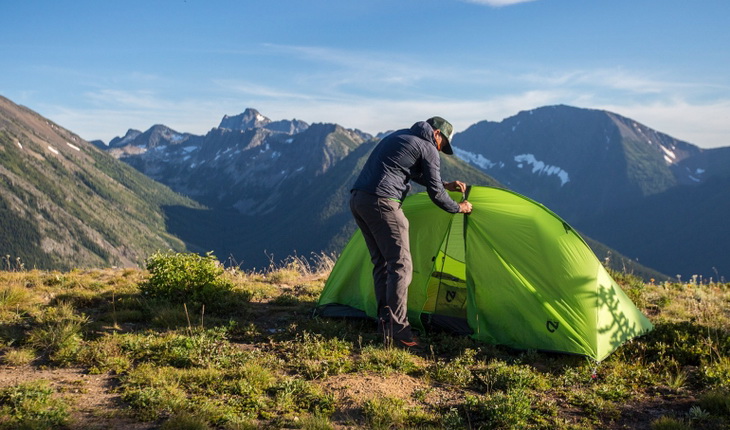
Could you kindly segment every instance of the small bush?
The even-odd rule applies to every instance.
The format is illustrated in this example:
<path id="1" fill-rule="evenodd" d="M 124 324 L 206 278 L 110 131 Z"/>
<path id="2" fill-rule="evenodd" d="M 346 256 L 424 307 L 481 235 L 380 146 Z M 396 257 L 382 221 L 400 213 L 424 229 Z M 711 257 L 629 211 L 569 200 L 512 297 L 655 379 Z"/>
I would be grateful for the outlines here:
<path id="1" fill-rule="evenodd" d="M 474 379 L 472 372 L 471 367 L 475 365 L 475 361 L 476 351 L 472 349 L 466 349 L 461 355 L 450 361 L 446 362 L 442 360 L 438 360 L 428 368 L 428 374 L 436 381 L 450 384 L 461 387 L 466 387 L 471 384 Z"/>
<path id="2" fill-rule="evenodd" d="M 730 418 L 730 392 L 723 390 L 715 390 L 706 393 L 699 398 L 699 406 L 704 410 L 708 411 L 714 415 L 726 417 Z"/>
<path id="3" fill-rule="evenodd" d="M 162 253 L 158 252 L 150 256 L 146 261 L 147 268 L 150 273 L 150 279 L 140 284 L 140 290 L 142 294 L 149 298 L 166 300 L 178 303 L 198 303 L 205 304 L 209 309 L 220 308 L 233 288 L 233 282 L 223 277 L 224 269 L 218 262 L 214 255 L 209 253 L 204 256 L 191 253 L 174 253 L 170 252 Z"/>
<path id="4" fill-rule="evenodd" d="M 185 412 L 180 412 L 170 417 L 160 428 L 162 430 L 207 430 L 212 429 L 204 418 Z"/>
<path id="5" fill-rule="evenodd" d="M 52 362 L 59 365 L 69 365 L 74 362 L 82 346 L 82 337 L 81 332 L 83 327 L 88 321 L 87 316 L 76 314 L 71 306 L 65 303 L 61 303 L 56 306 L 46 308 L 37 319 L 37 326 L 31 330 L 28 336 L 28 343 L 32 346 L 47 353 Z"/>
<path id="6" fill-rule="evenodd" d="M 121 337 L 115 334 L 100 338 L 90 342 L 79 352 L 78 363 L 88 367 L 91 374 L 98 374 L 110 371 L 114 372 L 118 374 L 125 371 L 131 367 L 131 361 L 128 355 L 122 349 L 120 342 Z"/>
<path id="7" fill-rule="evenodd" d="M 466 410 L 471 419 L 471 423 L 474 428 L 495 429 L 506 429 L 529 428 L 534 414 L 531 404 L 533 397 L 527 390 L 517 389 L 504 392 L 498 392 L 485 396 L 466 396 Z"/>
<path id="8" fill-rule="evenodd" d="M 12 349 L 8 350 L 2 358 L 2 363 L 12 366 L 18 366 L 30 364 L 34 360 L 36 359 L 36 355 L 35 351 L 31 348 L 23 347 L 25 348 Z"/>
<path id="9" fill-rule="evenodd" d="M 68 406 L 62 401 L 52 397 L 54 391 L 46 381 L 40 380 L 4 388 L 0 390 L 0 428 L 9 428 L 41 429 L 61 427 L 66 425 L 68 418 Z"/>
<path id="10" fill-rule="evenodd" d="M 357 364 L 357 368 L 382 374 L 389 374 L 393 372 L 410 373 L 415 371 L 418 367 L 414 361 L 414 357 L 410 352 L 396 348 L 386 348 L 370 346 L 366 346 L 362 350 L 360 358 Z"/>
<path id="11" fill-rule="evenodd" d="M 730 357 L 725 356 L 702 365 L 703 378 L 708 385 L 727 390 L 730 389 Z"/>
<path id="12" fill-rule="evenodd" d="M 651 424 L 651 430 L 691 430 L 691 427 L 682 421 L 676 418 L 664 416 L 654 420 Z"/>
<path id="13" fill-rule="evenodd" d="M 546 377 L 536 371 L 531 367 L 527 365 L 511 365 L 499 360 L 493 360 L 483 369 L 479 369 L 475 374 L 483 386 L 489 391 L 505 391 L 513 389 L 538 389 L 543 390 L 549 388 L 549 383 Z"/>
<path id="14" fill-rule="evenodd" d="M 405 401 L 401 399 L 392 397 L 384 397 L 371 399 L 366 402 L 363 407 L 363 411 L 368 428 L 375 429 L 380 429 L 403 428 L 406 422 L 407 416 L 405 408 Z"/>
<path id="15" fill-rule="evenodd" d="M 325 378 L 329 376 L 347 372 L 352 366 L 352 361 L 350 357 L 352 345 L 338 338 L 326 339 L 323 336 L 304 332 L 298 340 L 290 342 L 287 354 L 290 363 L 306 377 L 310 379 Z"/>
<path id="16" fill-rule="evenodd" d="M 7 309 L 14 310 L 19 307 L 27 305 L 31 301 L 31 297 L 26 288 L 21 287 L 14 285 L 7 285 L 0 288 L 0 309 Z"/>
<path id="17" fill-rule="evenodd" d="M 280 306 L 284 306 L 293 307 L 298 305 L 301 303 L 298 297 L 290 293 L 285 293 L 273 299 L 272 303 Z"/>
<path id="18" fill-rule="evenodd" d="M 327 415 L 331 415 L 335 409 L 335 400 L 333 394 L 324 394 L 319 387 L 301 379 L 285 379 L 269 390 L 274 397 L 276 406 L 280 411 L 317 413 Z"/>
<path id="19" fill-rule="evenodd" d="M 240 353 L 225 340 L 225 329 L 218 328 L 207 330 L 196 330 L 189 334 L 171 332 L 160 335 L 153 334 L 143 335 L 130 335 L 120 336 L 119 345 L 121 349 L 127 357 L 138 362 L 145 362 L 163 366 L 170 366 L 180 368 L 188 368 L 196 366 L 206 366 L 213 365 L 227 367 Z"/>
<path id="20" fill-rule="evenodd" d="M 121 381 L 121 387 L 122 399 L 134 409 L 137 416 L 143 420 L 154 420 L 186 408 L 188 400 L 186 393 L 181 387 L 179 381 L 179 374 L 176 369 L 168 367 L 159 367 L 148 364 L 143 364 L 125 374 Z"/>
<path id="21" fill-rule="evenodd" d="M 334 427 L 328 418 L 319 414 L 315 414 L 307 416 L 300 420 L 299 424 L 302 429 L 307 430 L 334 430 Z"/>

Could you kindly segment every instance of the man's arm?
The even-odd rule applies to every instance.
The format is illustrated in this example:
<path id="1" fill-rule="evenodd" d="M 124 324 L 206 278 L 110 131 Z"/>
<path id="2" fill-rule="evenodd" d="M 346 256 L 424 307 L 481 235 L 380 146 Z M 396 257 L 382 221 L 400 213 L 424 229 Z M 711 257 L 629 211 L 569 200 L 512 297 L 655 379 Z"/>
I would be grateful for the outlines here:
<path id="1" fill-rule="evenodd" d="M 460 181 L 452 181 L 454 182 L 444 183 L 444 188 L 445 188 L 450 191 L 456 191 L 464 193 L 466 192 L 466 185 L 464 182 Z"/>

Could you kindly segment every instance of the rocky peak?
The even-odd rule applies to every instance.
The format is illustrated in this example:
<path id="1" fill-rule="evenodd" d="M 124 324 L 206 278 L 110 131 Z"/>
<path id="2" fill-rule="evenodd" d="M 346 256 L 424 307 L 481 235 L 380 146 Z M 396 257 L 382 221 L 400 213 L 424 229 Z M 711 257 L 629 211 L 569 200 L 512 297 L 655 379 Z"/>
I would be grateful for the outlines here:
<path id="1" fill-rule="evenodd" d="M 122 137 L 116 137 L 109 142 L 109 148 L 116 148 L 124 146 L 130 143 L 136 139 L 136 138 L 142 134 L 142 132 L 138 130 L 132 129 L 128 129 L 127 133 Z"/>
<path id="2" fill-rule="evenodd" d="M 221 121 L 219 128 L 225 128 L 233 130 L 239 130 L 243 131 L 254 128 L 262 128 L 272 122 L 270 119 L 264 116 L 254 108 L 247 108 L 242 114 L 231 116 L 225 115 Z"/>

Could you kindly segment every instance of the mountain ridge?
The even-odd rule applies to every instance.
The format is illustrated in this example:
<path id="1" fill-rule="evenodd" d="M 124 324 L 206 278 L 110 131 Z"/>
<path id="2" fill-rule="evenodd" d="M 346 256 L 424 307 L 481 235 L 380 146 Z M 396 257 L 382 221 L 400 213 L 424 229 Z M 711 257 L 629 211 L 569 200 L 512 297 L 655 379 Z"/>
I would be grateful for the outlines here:
<path id="1" fill-rule="evenodd" d="M 500 122 L 482 121 L 455 135 L 453 140 L 456 153 L 516 191 L 545 204 L 581 231 L 635 259 L 651 262 L 656 269 L 670 273 L 680 269 L 691 270 L 684 262 L 691 259 L 697 264 L 691 271 L 710 277 L 721 267 L 720 273 L 730 275 L 730 247 L 723 244 L 730 241 L 730 230 L 725 223 L 699 225 L 689 213 L 683 219 L 675 219 L 673 226 L 660 229 L 671 237 L 671 228 L 684 228 L 697 237 L 706 237 L 704 230 L 710 230 L 718 237 L 727 239 L 706 248 L 699 256 L 704 262 L 682 251 L 682 243 L 676 239 L 663 242 L 664 249 L 648 249 L 645 245 L 652 231 L 643 220 L 649 217 L 658 227 L 664 222 L 666 211 L 677 210 L 657 203 L 665 196 L 680 206 L 694 194 L 702 199 L 718 198 L 715 188 L 704 185 L 709 181 L 730 176 L 730 148 L 704 149 L 652 129 L 636 121 L 608 111 L 557 105 L 521 112 Z M 684 187 L 690 187 L 691 192 L 683 192 Z"/>
<path id="2" fill-rule="evenodd" d="M 178 238 L 168 233 L 162 205 L 175 204 L 192 207 L 200 207 L 196 203 L 155 182 L 74 134 L 28 109 L 0 96 L 0 220 L 0 247 L 6 255 L 20 259 L 28 267 L 67 269 L 77 267 L 140 266 L 147 254 L 160 248 L 182 250 L 185 244 Z"/>
<path id="3" fill-rule="evenodd" d="M 335 252 L 340 250 L 355 229 L 348 207 L 349 189 L 369 154 L 380 138 L 335 124 L 313 123 L 302 131 L 292 132 L 272 130 L 269 125 L 275 122 L 249 107 L 243 114 L 223 117 L 221 124 L 228 126 L 214 128 L 203 136 L 193 136 L 182 145 L 168 140 L 163 147 L 147 148 L 143 141 L 129 142 L 136 150 L 112 149 L 118 157 L 148 175 L 197 200 L 213 210 L 205 211 L 169 208 L 169 218 L 174 221 L 172 231 L 184 238 L 190 247 L 200 252 L 210 249 L 244 264 L 259 266 L 269 264 L 279 256 L 324 251 Z M 458 179 L 482 185 L 502 186 L 499 182 L 457 157 L 441 155 L 442 177 L 446 180 Z M 621 258 L 619 254 L 588 238 L 604 259 L 609 252 Z M 659 278 L 663 275 L 632 263 L 628 264 L 648 276 Z M 257 255 L 248 250 L 262 244 L 267 244 Z M 423 187 L 415 186 L 413 192 L 422 191 Z M 197 228 L 208 233 L 197 232 Z"/>
<path id="4" fill-rule="evenodd" d="M 231 127 L 215 127 L 202 136 L 174 130 L 158 123 L 146 131 L 128 129 L 124 136 L 115 138 L 107 145 L 100 141 L 87 143 L 71 133 L 46 120 L 29 110 L 33 125 L 24 124 L 23 134 L 45 136 L 41 143 L 49 141 L 46 135 L 53 135 L 54 146 L 63 147 L 52 171 L 71 171 L 46 183 L 62 185 L 60 191 L 44 184 L 51 196 L 35 193 L 35 201 L 77 201 L 67 195 L 81 190 L 90 196 L 83 212 L 77 208 L 65 217 L 78 218 L 70 224 L 77 226 L 82 221 L 94 227 L 92 234 L 80 227 L 69 228 L 62 241 L 46 242 L 46 252 L 55 246 L 68 254 L 76 252 L 89 258 L 69 259 L 65 265 L 139 265 L 145 254 L 162 247 L 205 253 L 212 250 L 223 260 L 236 261 L 248 268 L 266 266 L 293 255 L 307 256 L 313 253 L 338 253 L 355 229 L 347 204 L 350 187 L 379 138 L 360 131 L 329 123 L 317 123 L 295 128 L 296 120 L 272 121 L 250 107 L 241 115 L 225 116 L 221 122 L 234 117 Z M 505 186 L 479 169 L 478 156 L 473 154 L 471 165 L 458 157 L 441 155 L 443 180 L 458 179 L 480 185 Z M 601 260 L 610 255 L 621 262 L 610 261 L 615 268 L 627 267 L 645 276 L 660 279 L 663 275 L 629 260 L 592 238 L 595 233 L 576 226 Z M 555 188 L 569 186 L 575 175 L 557 164 L 538 166 Z M 43 235 L 34 230 L 44 217 L 30 218 L 14 217 L 13 222 L 26 234 L 25 243 L 38 243 Z M 675 164 L 688 171 L 706 166 L 710 172 L 729 170 L 713 156 L 699 163 L 692 157 L 684 157 Z M 543 156 L 535 151 L 531 159 L 524 150 L 520 161 L 532 171 Z M 3 157 L 3 169 L 26 165 L 17 155 Z M 85 154 L 86 163 L 71 163 L 66 151 Z M 14 140 L 6 135 L 0 156 L 11 154 Z M 12 201 L 0 200 L 0 211 L 19 211 Z M 108 226 L 99 220 L 100 214 L 108 218 L 110 207 L 116 208 L 113 222 Z M 466 153 L 458 144 L 458 133 L 454 140 L 458 155 Z M 139 242 L 140 237 L 150 238 L 147 243 L 131 245 L 125 241 Z M 64 258 L 57 256 L 43 264 L 56 264 Z M 5 114 L 5 132 L 13 121 Z M 6 182 L 19 181 L 5 173 Z M 290 124 L 285 127 L 272 128 L 270 124 Z M 44 177 L 32 171 L 30 178 Z M 39 161 L 54 162 L 41 155 Z M 125 213 L 131 201 L 132 213 Z M 105 199 L 107 207 L 95 199 Z M 17 151 L 23 144 L 17 140 Z"/>

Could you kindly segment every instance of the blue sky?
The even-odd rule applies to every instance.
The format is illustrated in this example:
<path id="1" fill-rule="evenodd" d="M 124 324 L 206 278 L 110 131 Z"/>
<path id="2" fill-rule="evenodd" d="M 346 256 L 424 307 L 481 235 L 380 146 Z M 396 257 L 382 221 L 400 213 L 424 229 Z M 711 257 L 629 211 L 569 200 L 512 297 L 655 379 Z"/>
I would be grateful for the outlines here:
<path id="1" fill-rule="evenodd" d="M 173 0 L 3 1 L 0 17 L 0 94 L 34 110 L 87 139 L 108 141 L 132 128 L 143 130 L 160 123 L 179 131 L 202 134 L 217 126 L 224 115 L 236 115 L 251 106 L 272 119 L 299 119 L 309 122 L 332 122 L 371 133 L 406 127 L 433 114 L 449 118 L 458 132 L 481 120 L 500 121 L 523 110 L 555 104 L 610 110 L 703 148 L 730 146 L 730 0 L 525 0 L 271 0 L 261 1 Z"/>

